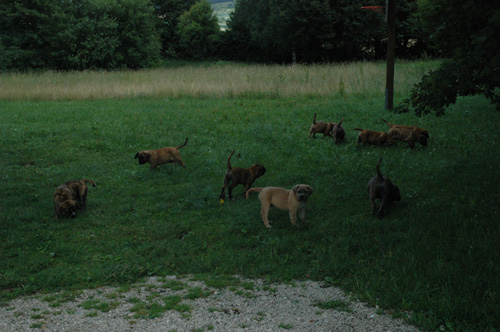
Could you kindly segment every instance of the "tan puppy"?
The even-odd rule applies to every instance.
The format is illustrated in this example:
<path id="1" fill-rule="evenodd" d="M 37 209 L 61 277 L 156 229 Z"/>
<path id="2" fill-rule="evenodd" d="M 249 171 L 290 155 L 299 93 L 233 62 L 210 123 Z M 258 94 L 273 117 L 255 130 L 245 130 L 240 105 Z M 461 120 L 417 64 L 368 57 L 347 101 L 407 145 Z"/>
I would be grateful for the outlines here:
<path id="1" fill-rule="evenodd" d="M 299 216 L 303 222 L 307 222 L 306 219 L 305 207 L 308 197 L 313 193 L 313 189 L 310 185 L 301 184 L 293 186 L 292 190 L 276 187 L 254 188 L 247 190 L 246 197 L 252 192 L 260 192 L 259 197 L 261 204 L 261 209 L 260 213 L 264 224 L 266 228 L 270 228 L 268 217 L 268 212 L 270 207 L 273 206 L 281 210 L 288 210 L 292 225 L 296 226 L 296 214 L 299 213 Z"/>
<path id="2" fill-rule="evenodd" d="M 312 134 L 314 139 L 316 133 L 320 133 L 324 135 L 324 136 L 328 136 L 332 137 L 331 133 L 335 124 L 336 123 L 316 121 L 316 113 L 314 113 L 314 116 L 313 123 L 310 128 L 309 134 L 308 138 L 310 138 Z"/>
<path id="3" fill-rule="evenodd" d="M 265 167 L 259 164 L 254 164 L 249 168 L 231 167 L 230 160 L 235 151 L 232 151 L 228 158 L 227 163 L 227 170 L 224 179 L 224 184 L 220 196 L 221 200 L 225 198 L 225 193 L 226 187 L 229 195 L 229 199 L 232 199 L 232 192 L 233 188 L 239 184 L 241 184 L 245 186 L 244 196 L 256 179 L 265 174 L 266 170 Z"/>
<path id="4" fill-rule="evenodd" d="M 90 184 L 94 187 L 96 187 L 95 183 L 89 179 L 69 181 L 58 187 L 54 194 L 54 206 L 56 219 L 59 217 L 75 217 L 77 210 L 86 210 L 87 188 L 86 182 Z"/>
<path id="5" fill-rule="evenodd" d="M 413 149 L 415 146 L 415 142 L 417 142 L 424 146 L 428 145 L 427 144 L 427 140 L 429 137 L 428 131 L 424 129 L 420 128 L 416 126 L 411 126 L 395 125 L 383 119 L 380 120 L 384 121 L 391 129 L 387 132 L 393 139 L 405 142 Z"/>
<path id="6" fill-rule="evenodd" d="M 378 146 L 389 145 L 397 145 L 397 142 L 385 132 L 381 132 L 366 130 L 358 128 L 353 129 L 360 131 L 357 143 L 363 143 L 363 145 L 370 144 Z"/>
<path id="7" fill-rule="evenodd" d="M 344 118 L 338 123 L 334 124 L 332 132 L 333 137 L 335 140 L 335 144 L 339 144 L 344 140 L 345 136 L 345 131 L 343 127 L 341 125 L 344 119 Z"/>
<path id="8" fill-rule="evenodd" d="M 380 171 L 379 166 L 382 160 L 380 159 L 376 167 L 377 175 L 370 179 L 368 183 L 368 191 L 370 196 L 371 210 L 371 214 L 373 215 L 377 214 L 380 219 L 384 217 L 384 211 L 387 205 L 389 205 L 394 201 L 400 201 L 401 199 L 400 192 L 399 188 L 390 181 L 387 177 L 382 175 Z M 377 213 L 375 199 L 381 199 Z"/>
<path id="9" fill-rule="evenodd" d="M 149 150 L 141 151 L 136 154 L 134 158 L 139 160 L 139 164 L 143 164 L 147 162 L 151 165 L 150 169 L 152 170 L 154 169 L 159 165 L 169 163 L 176 163 L 180 165 L 185 168 L 185 164 L 182 160 L 180 154 L 178 150 L 179 149 L 187 145 L 188 138 L 187 137 L 185 143 L 177 147 L 166 147 L 161 149 L 155 150 Z"/>

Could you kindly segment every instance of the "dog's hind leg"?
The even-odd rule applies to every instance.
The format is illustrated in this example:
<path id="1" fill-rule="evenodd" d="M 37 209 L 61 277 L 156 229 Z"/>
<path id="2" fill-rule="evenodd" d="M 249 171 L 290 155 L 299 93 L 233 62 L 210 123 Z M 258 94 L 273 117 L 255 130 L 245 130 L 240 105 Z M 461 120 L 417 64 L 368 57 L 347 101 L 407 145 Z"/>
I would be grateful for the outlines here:
<path id="1" fill-rule="evenodd" d="M 270 222 L 268 219 L 268 212 L 270 207 L 270 203 L 266 202 L 261 202 L 261 209 L 260 213 L 264 224 L 266 228 L 271 228 L 270 223 Z"/>

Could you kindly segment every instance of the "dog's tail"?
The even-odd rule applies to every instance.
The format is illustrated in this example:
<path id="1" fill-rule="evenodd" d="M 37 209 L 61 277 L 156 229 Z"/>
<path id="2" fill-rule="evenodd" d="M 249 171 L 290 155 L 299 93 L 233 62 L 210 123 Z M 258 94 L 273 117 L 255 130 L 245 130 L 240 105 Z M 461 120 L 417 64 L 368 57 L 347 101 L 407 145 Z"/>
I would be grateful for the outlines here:
<path id="1" fill-rule="evenodd" d="M 381 174 L 379 166 L 382 160 L 382 158 L 380 158 L 377 164 L 376 169 L 378 178 L 381 182 L 383 179 L 382 174 Z"/>
<path id="2" fill-rule="evenodd" d="M 233 150 L 231 154 L 229 156 L 227 161 L 227 165 L 228 169 L 231 169 L 232 167 L 230 163 L 230 160 L 232 156 L 235 152 L 235 150 Z"/>
<path id="3" fill-rule="evenodd" d="M 265 188 L 259 187 L 255 187 L 257 188 L 252 188 L 247 191 L 246 194 L 246 198 L 248 199 L 250 193 L 253 192 L 260 192 Z"/>
<path id="4" fill-rule="evenodd" d="M 314 113 L 313 124 L 316 124 L 316 113 Z"/>
<path id="5" fill-rule="evenodd" d="M 343 117 L 342 120 L 336 125 L 341 126 L 342 123 L 344 119 Z"/>
<path id="6" fill-rule="evenodd" d="M 182 145 L 181 145 L 176 148 L 179 149 L 187 145 L 188 139 L 187 137 L 186 140 Z"/>
<path id="7" fill-rule="evenodd" d="M 360 128 L 354 128 L 354 130 L 361 131 L 365 130 L 364 129 Z"/>
<path id="8" fill-rule="evenodd" d="M 384 119 L 380 119 L 388 125 L 388 126 L 392 128 L 393 126 L 394 125 L 390 123 Z"/>
<path id="9" fill-rule="evenodd" d="M 96 187 L 95 183 L 91 180 L 89 179 L 83 179 L 82 181 L 86 183 L 88 183 L 92 185 L 94 187 Z"/>

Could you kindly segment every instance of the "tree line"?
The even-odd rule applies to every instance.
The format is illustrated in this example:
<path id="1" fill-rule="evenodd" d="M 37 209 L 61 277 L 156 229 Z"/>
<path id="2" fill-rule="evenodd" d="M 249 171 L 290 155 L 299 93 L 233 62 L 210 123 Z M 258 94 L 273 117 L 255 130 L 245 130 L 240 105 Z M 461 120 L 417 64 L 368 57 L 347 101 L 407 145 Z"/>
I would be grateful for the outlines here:
<path id="1" fill-rule="evenodd" d="M 212 59 L 288 63 L 297 62 L 304 63 L 359 60 L 364 59 L 382 59 L 385 55 L 386 25 L 382 14 L 360 9 L 362 5 L 376 4 L 376 0 L 238 0 L 226 31 L 220 31 L 216 17 L 208 1 L 184 0 L 13 0 L 0 2 L 0 70 L 20 70 L 43 69 L 66 70 L 137 68 L 151 67 L 165 59 L 192 59 L 201 60 Z M 424 52 L 431 53 L 415 14 L 417 7 L 417 0 L 401 0 L 398 9 L 398 56 L 403 57 L 418 57 Z"/>

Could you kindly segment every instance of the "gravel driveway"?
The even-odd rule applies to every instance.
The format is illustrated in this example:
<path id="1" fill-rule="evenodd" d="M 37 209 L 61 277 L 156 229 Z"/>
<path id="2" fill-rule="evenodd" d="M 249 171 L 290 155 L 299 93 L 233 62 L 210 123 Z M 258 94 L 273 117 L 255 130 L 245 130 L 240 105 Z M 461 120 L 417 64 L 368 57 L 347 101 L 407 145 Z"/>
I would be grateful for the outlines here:
<path id="1" fill-rule="evenodd" d="M 16 299 L 4 304 L 0 308 L 0 332 L 24 331 L 91 332 L 138 331 L 142 332 L 193 331 L 326 331 L 360 332 L 389 331 L 413 332 L 419 330 L 400 319 L 394 319 L 388 314 L 377 314 L 377 310 L 354 300 L 335 287 L 324 287 L 322 283 L 308 281 L 285 284 L 268 283 L 262 280 L 235 278 L 231 286 L 217 287 L 208 282 L 195 280 L 190 276 L 179 277 L 174 276 L 162 278 L 152 277 L 145 282 L 125 287 L 107 287 L 70 293 L 42 294 Z"/>

